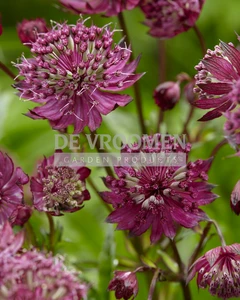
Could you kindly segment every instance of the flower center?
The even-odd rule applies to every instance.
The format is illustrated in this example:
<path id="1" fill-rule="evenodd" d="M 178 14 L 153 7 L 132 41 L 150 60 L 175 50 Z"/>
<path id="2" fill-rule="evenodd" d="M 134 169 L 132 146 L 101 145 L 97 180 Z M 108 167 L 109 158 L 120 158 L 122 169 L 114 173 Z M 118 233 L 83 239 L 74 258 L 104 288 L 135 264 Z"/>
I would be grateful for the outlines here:
<path id="1" fill-rule="evenodd" d="M 85 183 L 79 179 L 79 175 L 72 169 L 68 167 L 61 167 L 55 168 L 52 166 L 47 166 L 46 168 L 48 175 L 42 179 L 43 183 L 43 190 L 44 196 L 45 206 L 48 211 L 57 211 L 73 209 L 80 206 L 82 203 L 82 193 L 85 189 Z"/>

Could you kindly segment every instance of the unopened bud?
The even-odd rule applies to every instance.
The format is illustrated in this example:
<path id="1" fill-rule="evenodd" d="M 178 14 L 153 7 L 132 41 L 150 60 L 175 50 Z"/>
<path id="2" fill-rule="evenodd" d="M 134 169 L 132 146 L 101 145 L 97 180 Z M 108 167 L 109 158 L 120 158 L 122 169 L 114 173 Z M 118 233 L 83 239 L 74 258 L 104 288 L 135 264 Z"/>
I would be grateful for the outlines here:
<path id="1" fill-rule="evenodd" d="M 154 94 L 153 96 L 157 105 L 163 110 L 169 110 L 173 108 L 180 98 L 180 93 L 181 93 L 179 84 L 177 82 L 173 82 L 169 81 L 161 84 L 155 89 Z"/>

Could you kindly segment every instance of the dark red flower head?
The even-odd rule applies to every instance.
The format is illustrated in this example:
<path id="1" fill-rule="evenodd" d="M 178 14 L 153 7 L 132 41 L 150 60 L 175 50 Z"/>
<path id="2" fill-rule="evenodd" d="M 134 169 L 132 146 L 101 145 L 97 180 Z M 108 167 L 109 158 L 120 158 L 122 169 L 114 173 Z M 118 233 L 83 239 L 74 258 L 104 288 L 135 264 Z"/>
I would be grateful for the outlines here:
<path id="1" fill-rule="evenodd" d="M 195 67 L 198 73 L 195 77 L 197 86 L 194 91 L 199 94 L 199 99 L 193 104 L 202 109 L 213 109 L 202 117 L 200 121 L 207 121 L 221 116 L 224 112 L 232 110 L 236 105 L 240 103 L 240 52 L 234 47 L 232 43 L 227 44 L 222 41 L 219 46 L 215 46 L 215 51 L 208 50 L 203 60 Z"/>
<path id="2" fill-rule="evenodd" d="M 90 199 L 90 195 L 86 187 L 85 179 L 90 175 L 90 171 L 87 167 L 67 166 L 57 166 L 54 162 L 54 155 L 48 158 L 44 158 L 41 164 L 38 165 L 38 172 L 37 176 L 31 178 L 31 189 L 33 196 L 33 202 L 36 209 L 40 211 L 45 211 L 50 213 L 55 216 L 60 215 L 64 212 L 73 212 L 79 210 L 83 207 L 83 202 Z M 60 153 L 59 149 L 56 153 Z"/>
<path id="3" fill-rule="evenodd" d="M 92 131 L 99 127 L 102 121 L 102 115 L 106 115 L 119 106 L 124 106 L 131 101 L 131 96 L 116 93 L 124 90 L 134 84 L 143 74 L 133 74 L 139 62 L 139 58 L 127 64 L 131 54 L 131 50 L 124 44 L 114 44 L 113 41 L 114 30 L 112 31 L 106 26 L 102 28 L 96 26 L 86 27 L 83 21 L 79 21 L 76 25 L 56 24 L 52 30 L 46 33 L 39 34 L 36 42 L 32 44 L 31 52 L 35 55 L 30 60 L 23 57 L 21 62 L 15 65 L 19 70 L 19 75 L 23 76 L 23 80 L 18 81 L 15 86 L 19 91 L 21 98 L 28 99 L 41 105 L 28 112 L 28 116 L 34 119 L 45 119 L 49 120 L 53 128 L 59 130 L 64 130 L 70 125 L 74 125 L 75 133 L 80 133 L 86 125 Z"/>
<path id="4" fill-rule="evenodd" d="M 101 193 L 103 200 L 108 203 L 112 204 L 114 211 L 108 216 L 107 221 L 111 223 L 118 223 L 117 229 L 125 230 L 129 230 L 132 235 L 141 235 L 152 226 L 151 238 L 151 242 L 157 242 L 163 233 L 168 237 L 173 238 L 176 233 L 176 224 L 189 228 L 196 226 L 198 222 L 207 218 L 204 212 L 198 207 L 210 203 L 217 197 L 211 191 L 213 185 L 207 183 L 208 178 L 207 173 L 211 164 L 211 160 L 199 160 L 182 165 L 178 164 L 172 164 L 173 160 L 168 160 L 171 154 L 185 155 L 186 157 L 191 148 L 189 144 L 182 146 L 170 136 L 166 144 L 161 141 L 161 135 L 158 134 L 153 136 L 144 136 L 142 139 L 142 146 L 137 149 L 127 145 L 123 149 L 122 154 L 158 154 L 164 155 L 166 161 L 162 164 L 154 166 L 140 162 L 135 166 L 128 166 L 116 167 L 115 171 L 118 178 L 109 176 L 104 179 L 105 184 L 111 191 Z"/>
<path id="5" fill-rule="evenodd" d="M 114 272 L 114 277 L 109 284 L 108 289 L 109 290 L 111 291 L 115 291 L 115 295 L 116 299 L 122 299 L 126 300 L 135 298 L 138 292 L 138 284 L 137 279 L 135 273 L 131 272 L 117 271 Z"/>
<path id="6" fill-rule="evenodd" d="M 30 20 L 24 20 L 20 23 L 18 23 L 17 28 L 17 30 L 19 38 L 23 44 L 31 48 L 32 44 L 36 41 L 39 33 L 45 33 L 49 31 L 45 20 L 40 18 L 36 18 L 38 19 Z"/>
<path id="7" fill-rule="evenodd" d="M 171 38 L 193 27 L 198 18 L 205 0 L 143 0 L 140 2 L 140 6 L 146 17 L 146 21 L 143 23 L 150 27 L 149 34 L 155 37 L 162 38 Z"/>
<path id="8" fill-rule="evenodd" d="M 141 0 L 60 0 L 60 3 L 64 5 L 65 7 L 78 14 L 99 14 L 97 13 L 103 14 L 106 16 L 113 16 L 118 14 L 124 10 L 131 10 L 135 7 L 137 6 L 140 1 Z"/>
<path id="9" fill-rule="evenodd" d="M 24 173 L 20 167 L 14 169 L 13 163 L 11 159 L 8 155 L 4 155 L 1 151 L 0 153 L 0 225 L 9 219 L 18 206 L 23 204 L 23 185 L 29 181 L 28 176 Z"/>
<path id="10" fill-rule="evenodd" d="M 188 282 L 193 279 L 196 273 L 198 273 L 197 280 L 197 284 L 199 288 L 205 288 L 209 287 L 209 292 L 213 295 L 223 299 L 226 299 L 234 297 L 240 297 L 240 277 L 239 273 L 240 269 L 240 244 L 235 244 L 228 246 L 215 248 L 207 252 L 201 257 L 191 266 L 190 271 L 188 278 Z"/>
<path id="11" fill-rule="evenodd" d="M 163 111 L 172 109 L 178 101 L 180 99 L 180 95 L 181 91 L 180 88 L 179 83 L 170 81 L 162 83 L 159 85 L 158 85 L 154 92 L 154 96 L 153 94 L 156 103 Z"/>

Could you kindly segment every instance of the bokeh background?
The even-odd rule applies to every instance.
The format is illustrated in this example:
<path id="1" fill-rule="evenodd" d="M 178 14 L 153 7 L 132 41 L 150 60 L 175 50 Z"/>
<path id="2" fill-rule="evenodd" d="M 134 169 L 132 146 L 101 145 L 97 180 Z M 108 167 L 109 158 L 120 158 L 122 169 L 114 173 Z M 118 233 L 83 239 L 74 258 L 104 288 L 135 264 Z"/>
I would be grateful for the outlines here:
<path id="1" fill-rule="evenodd" d="M 123 261 L 131 266 L 132 262 L 136 260 L 136 255 L 129 245 L 125 243 L 123 232 L 114 231 L 115 225 L 106 224 L 105 219 L 108 213 L 99 196 L 88 186 L 92 196 L 83 209 L 73 214 L 67 214 L 63 217 L 55 218 L 62 240 L 57 246 L 58 252 L 66 256 L 67 262 L 82 270 L 82 276 L 93 284 L 94 290 L 88 299 L 115 299 L 112 293 L 106 291 L 108 283 L 112 276 L 112 272 L 118 263 Z M 11 156 L 16 164 L 20 166 L 30 175 L 36 173 L 36 162 L 44 156 L 51 156 L 54 151 L 54 137 L 55 133 L 50 127 L 47 121 L 35 121 L 23 115 L 33 106 L 30 102 L 24 102 L 20 100 L 11 86 L 14 82 L 0 70 L 0 148 Z M 78 17 L 67 12 L 59 7 L 57 1 L 45 0 L 34 0 L 8 1 L 0 0 L 0 12 L 2 16 L 3 33 L 0 39 L 0 61 L 4 63 L 17 75 L 17 70 L 13 67 L 12 62 L 16 62 L 23 52 L 27 58 L 31 55 L 29 49 L 21 44 L 18 38 L 16 30 L 16 24 L 24 19 L 40 17 L 45 18 L 50 25 L 50 21 L 75 23 Z M 159 112 L 153 100 L 152 95 L 154 89 L 159 83 L 159 41 L 147 35 L 147 28 L 142 23 L 145 18 L 138 8 L 133 11 L 123 12 L 128 27 L 134 53 L 143 55 L 137 71 L 146 73 L 140 82 L 144 113 L 148 131 L 154 133 Z M 215 202 L 204 208 L 210 217 L 218 221 L 228 245 L 240 241 L 239 229 L 240 218 L 231 211 L 229 204 L 231 191 L 239 178 L 239 158 L 234 157 L 228 158 L 235 152 L 229 145 L 225 145 L 218 153 L 211 168 L 209 181 L 217 185 L 215 192 L 220 196 Z M 207 47 L 211 49 L 221 40 L 228 42 L 238 43 L 235 32 L 240 34 L 240 0 L 207 0 L 197 24 L 204 37 Z M 199 42 L 193 30 L 189 31 L 165 42 L 167 56 L 166 61 L 166 80 L 175 80 L 178 73 L 185 72 L 192 76 L 196 73 L 194 67 L 202 57 Z M 99 128 L 98 133 L 119 133 L 127 135 L 140 133 L 134 99 L 127 107 L 118 109 L 104 118 L 103 125 Z M 224 117 L 206 124 L 198 143 L 194 145 L 191 155 L 191 159 L 208 158 L 215 145 L 223 139 L 223 131 Z M 186 100 L 182 98 L 177 106 L 171 111 L 166 113 L 162 129 L 172 134 L 180 133 L 190 107 Z M 199 239 L 199 235 L 190 230 L 183 229 L 179 235 L 178 247 L 183 260 L 187 261 Z M 183 299 L 179 284 L 162 282 L 157 285 L 159 299 L 169 300 L 174 299 Z M 40 242 L 49 229 L 45 214 L 35 213 L 30 221 Z M 214 299 L 206 290 L 197 290 L 195 279 L 190 284 L 194 300 L 209 299 Z M 139 278 L 140 286 L 138 300 L 146 300 L 149 283 L 148 279 L 140 273 Z M 119 27 L 117 18 L 106 18 L 95 15 L 92 19 L 96 25 L 101 26 L 111 22 L 113 26 Z M 100 177 L 105 175 L 105 170 L 94 168 L 91 177 L 102 192 L 104 188 Z M 203 115 L 203 111 L 195 111 L 190 127 L 190 133 L 194 134 L 199 128 L 198 118 Z M 206 251 L 221 244 L 212 228 L 212 236 L 205 247 Z M 150 259 L 155 259 L 161 254 L 150 247 L 149 253 Z M 172 269 L 177 268 L 169 258 L 165 257 Z M 121 33 L 116 33 L 116 43 L 121 37 Z M 145 234 L 147 247 L 149 234 Z M 134 95 L 133 90 L 129 88 L 129 94 Z M 173 255 L 169 249 L 168 255 Z"/>

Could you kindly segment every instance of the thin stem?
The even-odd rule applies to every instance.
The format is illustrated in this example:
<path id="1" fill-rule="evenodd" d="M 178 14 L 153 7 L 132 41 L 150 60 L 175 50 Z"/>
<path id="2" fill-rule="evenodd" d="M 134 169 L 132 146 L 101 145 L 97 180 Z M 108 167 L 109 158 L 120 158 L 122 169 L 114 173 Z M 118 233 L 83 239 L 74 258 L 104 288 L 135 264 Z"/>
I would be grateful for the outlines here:
<path id="1" fill-rule="evenodd" d="M 106 152 L 103 148 L 102 150 L 99 139 L 97 138 L 96 140 L 95 147 L 97 151 L 99 154 L 103 153 L 107 153 Z M 112 169 L 108 166 L 104 166 L 105 169 L 108 175 L 112 177 L 114 176 L 113 173 Z M 97 135 L 97 133 L 98 132 L 95 131 L 91 132 L 91 136 L 93 142 L 95 139 L 95 135 Z"/>
<path id="2" fill-rule="evenodd" d="M 154 293 L 157 281 L 158 281 L 159 275 L 161 272 L 161 270 L 160 269 L 156 269 L 156 271 L 155 271 L 151 282 L 148 296 L 148 300 L 152 300 L 154 296 Z"/>
<path id="3" fill-rule="evenodd" d="M 212 222 L 210 223 L 214 224 L 215 227 L 217 231 L 217 233 L 220 239 L 222 246 L 223 247 L 227 246 L 226 245 L 226 243 L 220 228 L 216 221 L 211 219 L 209 222 Z"/>
<path id="4" fill-rule="evenodd" d="M 158 43 L 159 53 L 159 79 L 160 83 L 164 82 L 166 79 L 166 52 L 165 41 L 161 40 L 160 39 Z"/>
<path id="5" fill-rule="evenodd" d="M 37 247 L 37 242 L 35 234 L 32 226 L 30 222 L 28 220 L 28 222 L 24 224 L 24 227 L 26 231 L 27 235 L 27 237 L 30 243 L 35 247 Z"/>
<path id="6" fill-rule="evenodd" d="M 161 109 L 160 108 L 159 115 L 157 126 L 157 130 L 156 131 L 157 133 L 161 131 L 161 124 L 163 123 L 164 119 L 164 111 Z"/>
<path id="7" fill-rule="evenodd" d="M 211 222 L 208 222 L 204 229 L 199 242 L 194 252 L 193 253 L 193 254 L 190 259 L 189 264 L 189 268 L 192 265 L 197 258 L 202 249 L 203 245 L 204 242 L 210 230 L 211 226 Z"/>
<path id="8" fill-rule="evenodd" d="M 136 81 L 134 85 L 133 85 L 135 97 L 135 101 L 138 115 L 139 122 L 142 134 L 146 133 L 146 127 L 144 121 L 143 110 L 142 105 L 142 101 L 139 84 L 138 85 L 138 81 Z M 120 26 L 123 30 L 123 34 L 125 37 L 125 38 L 127 45 L 130 45 L 130 40 L 126 24 L 122 11 L 118 14 L 118 18 Z M 130 59 L 132 62 L 134 59 L 134 57 L 133 52 Z"/>
<path id="9" fill-rule="evenodd" d="M 172 247 L 176 261 L 179 267 L 180 274 L 182 275 L 180 282 L 182 289 L 184 297 L 185 300 L 191 300 L 191 292 L 189 286 L 190 285 L 186 285 L 186 281 L 185 266 L 182 261 L 179 253 L 174 240 L 170 240 L 170 243 Z"/>
<path id="10" fill-rule="evenodd" d="M 195 32 L 197 37 L 199 40 L 203 56 L 205 55 L 207 51 L 205 43 L 203 36 L 201 32 L 197 26 L 196 23 L 193 27 L 194 32 Z"/>
<path id="11" fill-rule="evenodd" d="M 224 139 L 218 143 L 212 151 L 210 155 L 210 157 L 212 157 L 216 156 L 217 153 L 221 148 L 223 146 L 228 143 L 227 142 L 227 141 L 224 137 Z"/>
<path id="12" fill-rule="evenodd" d="M 14 80 L 19 80 L 15 77 L 17 76 L 5 65 L 0 61 L 0 69 L 2 69 L 10 78 Z"/>
<path id="13" fill-rule="evenodd" d="M 51 253 L 54 253 L 54 230 L 55 232 L 54 225 L 54 221 L 52 215 L 48 213 L 46 213 L 47 219 L 48 217 L 49 225 L 49 250 L 53 252 Z"/>
<path id="14" fill-rule="evenodd" d="M 188 116 L 184 124 L 182 134 L 186 134 L 188 139 L 189 140 L 190 140 L 190 136 L 188 130 L 188 126 L 194 113 L 195 108 L 194 106 L 190 106 L 192 107 L 190 108 Z"/>
<path id="15" fill-rule="evenodd" d="M 99 194 L 99 192 L 96 185 L 94 183 L 90 177 L 89 178 L 88 176 L 87 181 L 91 187 L 96 193 L 98 196 Z M 110 206 L 104 201 L 102 201 L 105 206 L 110 213 L 112 212 L 112 210 Z"/>

